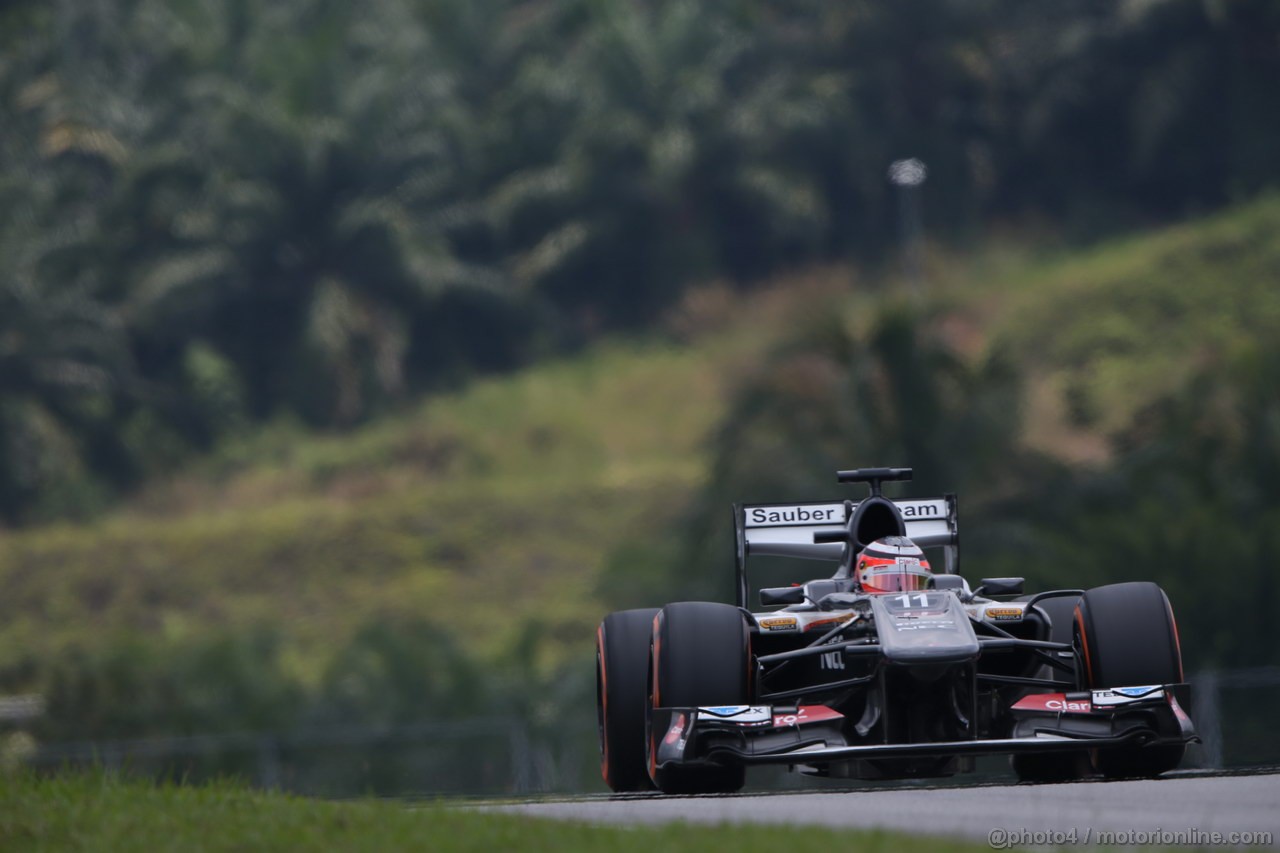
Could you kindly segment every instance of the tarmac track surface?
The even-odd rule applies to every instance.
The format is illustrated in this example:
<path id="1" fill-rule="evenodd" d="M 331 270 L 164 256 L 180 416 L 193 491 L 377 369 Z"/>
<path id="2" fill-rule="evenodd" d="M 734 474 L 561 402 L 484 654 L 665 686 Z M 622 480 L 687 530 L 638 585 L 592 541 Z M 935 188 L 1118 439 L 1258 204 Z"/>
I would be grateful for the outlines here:
<path id="1" fill-rule="evenodd" d="M 895 829 L 930 835 L 962 836 L 1008 847 L 1050 843 L 1073 846 L 1098 844 L 1098 832 L 1218 833 L 1269 832 L 1272 839 L 1261 846 L 1280 847 L 1280 776 L 1273 769 L 1266 773 L 1223 775 L 1177 773 L 1155 780 L 1045 784 L 984 785 L 967 787 L 913 787 L 831 790 L 721 796 L 671 797 L 645 794 L 510 804 L 498 808 L 540 817 L 571 819 L 601 824 L 646 824 L 679 821 L 702 823 L 761 823 Z M 1214 846 L 1204 835 L 1187 839 L 1202 846 Z M 1031 837 L 1035 833 L 1061 834 L 1058 839 Z M 1144 843 L 1143 839 L 1129 839 L 1128 843 Z M 1164 838 L 1165 845 L 1179 842 Z"/>

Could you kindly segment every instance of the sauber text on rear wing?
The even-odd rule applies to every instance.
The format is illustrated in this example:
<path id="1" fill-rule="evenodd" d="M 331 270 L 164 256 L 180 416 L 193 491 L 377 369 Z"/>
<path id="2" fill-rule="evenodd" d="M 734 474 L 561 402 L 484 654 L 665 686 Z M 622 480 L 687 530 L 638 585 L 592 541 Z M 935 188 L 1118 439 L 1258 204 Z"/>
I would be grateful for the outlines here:
<path id="1" fill-rule="evenodd" d="M 839 532 L 845 529 L 859 504 L 856 500 L 775 504 L 734 505 L 736 544 L 736 569 L 739 607 L 749 607 L 746 562 L 749 557 L 766 555 L 841 562 L 849 545 L 841 543 L 815 543 L 814 534 L 822 532 Z M 950 494 L 938 498 L 896 500 L 891 502 L 904 521 L 906 535 L 923 548 L 943 547 L 945 555 L 944 572 L 955 573 L 958 569 L 958 530 L 956 496 Z"/>

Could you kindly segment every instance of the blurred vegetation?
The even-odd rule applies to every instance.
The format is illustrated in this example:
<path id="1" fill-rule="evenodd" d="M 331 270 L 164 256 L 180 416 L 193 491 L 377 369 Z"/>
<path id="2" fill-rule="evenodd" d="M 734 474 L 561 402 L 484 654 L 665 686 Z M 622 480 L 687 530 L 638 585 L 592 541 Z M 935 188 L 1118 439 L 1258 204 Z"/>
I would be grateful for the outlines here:
<path id="1" fill-rule="evenodd" d="M 49 524 L 0 538 L 0 577 L 8 593 L 0 602 L 0 682 L 9 691 L 38 690 L 50 704 L 33 733 L 39 743 L 200 734 L 280 733 L 279 757 L 289 788 L 327 794 L 501 790 L 513 778 L 507 735 L 440 744 L 423 734 L 411 748 L 400 741 L 291 747 L 288 732 L 367 731 L 502 715 L 554 761 L 559 783 L 588 788 L 594 778 L 592 650 L 583 641 L 600 615 L 594 577 L 613 546 L 637 530 L 659 528 L 674 510 L 670 498 L 695 488 L 700 476 L 700 440 L 716 419 L 723 384 L 749 339 L 730 331 L 697 348 L 624 342 L 596 347 L 588 358 L 548 362 L 509 377 L 481 381 L 349 434 L 324 435 L 282 422 L 226 445 L 179 477 L 150 483 L 127 508 L 93 524 Z M 253 746 L 195 758 L 135 761 L 136 768 L 203 778 L 216 772 L 258 773 L 259 757 Z M 682 334 L 695 334 L 693 319 L 685 319 Z"/>
<path id="2" fill-rule="evenodd" d="M 959 491 L 968 575 L 1025 575 L 1041 587 L 1156 578 L 1174 599 L 1192 668 L 1273 661 L 1260 636 L 1280 497 L 1276 329 L 1280 327 L 1280 8 L 1263 0 L 1056 4 L 922 0 L 903 4 L 671 0 L 373 0 L 357 7 L 326 1 L 111 0 L 95 3 L 0 3 L 0 598 L 0 687 L 49 697 L 41 741 L 459 719 L 478 706 L 511 708 L 543 739 L 583 739 L 567 720 L 590 704 L 589 632 L 605 609 L 727 593 L 731 501 L 839 496 L 829 472 L 853 464 L 913 464 L 919 491 Z M 926 283 L 920 298 L 901 299 L 893 270 L 902 210 L 885 168 L 908 155 L 925 160 Z M 391 792 L 436 760 L 381 754 L 368 786 Z M 315 790 L 346 792 L 332 767 L 313 764 Z M 492 786 L 497 763 L 471 781 Z"/>
<path id="3" fill-rule="evenodd" d="M 439 613 L 478 649 L 493 654 L 523 629 L 524 619 L 541 619 L 562 644 L 577 645 L 580 631 L 598 616 L 592 586 L 599 562 L 633 529 L 653 529 L 674 510 L 670 500 L 701 482 L 701 439 L 716 421 L 727 373 L 743 348 L 730 334 L 699 348 L 621 344 L 595 349 L 590 358 L 547 363 L 510 377 L 477 382 L 462 393 L 434 397 L 415 412 L 370 425 L 348 436 L 311 435 L 283 424 L 247 437 L 177 478 L 151 484 L 126 511 L 88 525 L 57 524 L 9 534 L 0 541 L 0 573 L 8 593 L 0 599 L 0 663 L 21 654 L 54 655 L 100 634 L 138 629 L 171 641 L 228 626 L 281 621 L 303 659 L 309 659 L 350 638 L 369 619 Z M 299 674 L 314 679 L 314 666 Z"/>
<path id="4" fill-rule="evenodd" d="M 0 8 L 0 257 L 0 518 L 12 524 L 95 514 L 117 494 L 261 421 L 287 413 L 313 426 L 346 427 L 387 411 L 415 394 L 575 347 L 608 329 L 642 327 L 678 301 L 690 283 L 720 278 L 738 288 L 804 262 L 884 260 L 895 239 L 895 198 L 884 173 L 890 160 L 916 155 L 929 165 L 927 222 L 935 238 L 962 242 L 979 236 L 984 223 L 1036 219 L 1085 238 L 1192 213 L 1255 195 L 1279 179 L 1280 97 L 1271 82 L 1280 75 L 1280 13 L 1268 2 L 1067 3 L 1045 13 L 1010 0 L 831 4 L 742 0 L 709 8 L 683 0 L 638 4 L 622 0 L 374 0 L 355 9 L 324 0 L 278 3 L 124 0 L 88 5 L 20 0 Z"/>

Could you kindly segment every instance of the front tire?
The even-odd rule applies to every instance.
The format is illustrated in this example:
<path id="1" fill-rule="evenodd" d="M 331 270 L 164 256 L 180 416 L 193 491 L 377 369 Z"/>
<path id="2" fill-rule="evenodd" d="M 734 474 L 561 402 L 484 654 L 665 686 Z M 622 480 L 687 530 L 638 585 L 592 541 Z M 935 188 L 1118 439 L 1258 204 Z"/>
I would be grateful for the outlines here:
<path id="1" fill-rule="evenodd" d="M 683 602 L 668 605 L 660 611 L 654 623 L 651 659 L 649 707 L 686 707 L 750 704 L 750 631 L 740 610 L 730 605 L 707 602 Z M 654 759 L 657 739 L 663 735 L 648 725 L 649 774 L 656 787 L 666 794 L 730 793 L 741 789 L 745 783 L 745 767 L 701 766 L 658 767 Z"/>
<path id="2" fill-rule="evenodd" d="M 1086 683 L 1090 689 L 1181 683 L 1184 679 L 1177 629 L 1170 603 L 1160 587 L 1151 582 L 1131 582 L 1094 588 L 1083 594 L 1075 612 L 1075 629 L 1083 660 Z M 1095 768 L 1107 778 L 1153 777 L 1177 767 L 1185 753 L 1185 745 L 1178 744 L 1143 747 L 1126 747 L 1095 750 L 1094 757 Z"/>
<path id="3" fill-rule="evenodd" d="M 654 617 L 659 611 L 655 608 L 621 611 L 609 614 L 597 629 L 597 709 L 602 778 L 612 791 L 619 792 L 650 790 L 652 786 L 646 766 L 645 730 L 650 638 Z"/>

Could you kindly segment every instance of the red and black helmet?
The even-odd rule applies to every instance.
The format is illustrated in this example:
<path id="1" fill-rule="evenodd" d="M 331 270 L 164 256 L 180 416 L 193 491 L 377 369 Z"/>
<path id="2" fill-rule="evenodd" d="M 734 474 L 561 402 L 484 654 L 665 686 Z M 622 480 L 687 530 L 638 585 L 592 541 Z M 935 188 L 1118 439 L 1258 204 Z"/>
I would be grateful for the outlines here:
<path id="1" fill-rule="evenodd" d="M 901 536 L 889 536 L 877 540 L 865 548 L 857 557 L 854 564 L 854 573 L 862 590 L 867 592 L 882 593 L 920 590 L 928 587 L 932 575 L 930 567 L 921 549 L 908 538 Z"/>

